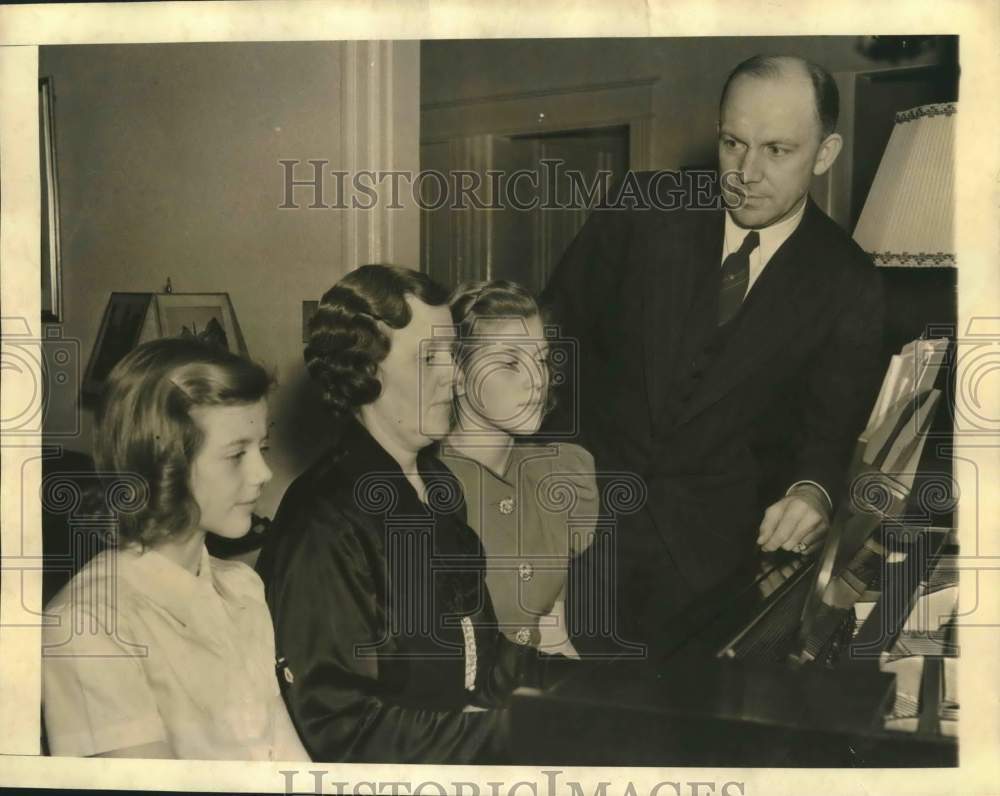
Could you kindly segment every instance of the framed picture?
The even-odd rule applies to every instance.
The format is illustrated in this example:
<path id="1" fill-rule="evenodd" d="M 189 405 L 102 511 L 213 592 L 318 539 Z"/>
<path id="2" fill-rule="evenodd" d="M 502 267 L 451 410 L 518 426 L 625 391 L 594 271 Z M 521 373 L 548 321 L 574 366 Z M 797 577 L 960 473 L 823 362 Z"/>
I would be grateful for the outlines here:
<path id="1" fill-rule="evenodd" d="M 156 338 L 191 336 L 206 340 L 235 353 L 247 355 L 247 348 L 228 293 L 162 293 L 158 294 L 114 292 L 110 296 L 83 381 L 82 394 L 89 400 L 99 395 L 103 383 L 112 369 L 127 353 L 140 344 Z"/>
<path id="2" fill-rule="evenodd" d="M 247 349 L 229 297 L 227 293 L 198 294 L 172 293 L 168 294 L 155 294 L 154 298 L 158 316 L 159 337 L 192 336 L 213 342 L 233 352 L 247 355 Z"/>
<path id="3" fill-rule="evenodd" d="M 41 200 L 41 313 L 43 322 L 60 322 L 62 318 L 62 289 L 61 278 L 59 198 L 54 119 L 54 96 L 51 78 L 45 77 L 39 80 L 39 121 Z"/>

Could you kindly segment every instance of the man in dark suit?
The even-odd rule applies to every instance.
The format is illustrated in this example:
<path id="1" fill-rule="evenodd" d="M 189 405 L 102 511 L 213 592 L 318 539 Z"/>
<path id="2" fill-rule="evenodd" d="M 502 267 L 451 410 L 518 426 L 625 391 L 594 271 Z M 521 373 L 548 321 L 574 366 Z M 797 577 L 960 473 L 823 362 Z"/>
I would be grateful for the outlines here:
<path id="1" fill-rule="evenodd" d="M 797 58 L 757 56 L 737 66 L 724 87 L 720 108 L 718 161 L 727 210 L 638 208 L 596 210 L 567 251 L 544 293 L 566 337 L 578 339 L 577 397 L 581 440 L 594 455 L 598 472 L 629 471 L 641 475 L 647 489 L 645 510 L 616 518 L 613 563 L 579 562 L 594 571 L 614 572 L 600 583 L 613 597 L 571 588 L 570 601 L 588 601 L 588 616 L 599 605 L 612 604 L 617 637 L 656 645 L 665 640 L 667 621 L 760 550 L 810 551 L 823 539 L 833 506 L 843 493 L 847 461 L 872 404 L 883 370 L 881 285 L 868 256 L 807 197 L 811 178 L 830 169 L 843 143 L 834 131 L 839 104 L 835 85 L 826 70 Z M 658 180 L 644 176 L 639 196 L 652 200 Z M 578 638 L 577 649 L 594 649 L 593 639 Z"/>

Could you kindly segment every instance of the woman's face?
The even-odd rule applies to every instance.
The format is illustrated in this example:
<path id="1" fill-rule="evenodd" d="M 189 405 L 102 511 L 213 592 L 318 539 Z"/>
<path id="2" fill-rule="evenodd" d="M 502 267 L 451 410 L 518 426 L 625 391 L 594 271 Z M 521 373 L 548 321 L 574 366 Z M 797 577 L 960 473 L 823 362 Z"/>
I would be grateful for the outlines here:
<path id="1" fill-rule="evenodd" d="M 270 480 L 272 473 L 264 459 L 268 439 L 267 402 L 262 399 L 256 403 L 246 405 L 199 407 L 192 410 L 190 414 L 204 434 L 203 444 L 191 463 L 190 488 L 200 510 L 200 528 L 228 538 L 240 538 L 250 530 L 252 510 L 265 484 Z"/>
<path id="2" fill-rule="evenodd" d="M 454 328 L 448 306 L 431 306 L 412 296 L 406 296 L 412 315 L 409 325 L 402 329 L 385 328 L 391 341 L 389 353 L 380 364 L 378 375 L 382 388 L 377 400 L 360 408 L 361 423 L 387 448 L 415 452 L 446 436 L 450 429 L 454 381 Z"/>
<path id="3" fill-rule="evenodd" d="M 536 315 L 528 318 L 482 318 L 477 320 L 472 334 L 482 340 L 464 361 L 459 373 L 457 391 L 463 397 L 462 406 L 472 425 L 518 435 L 533 434 L 539 429 L 543 416 L 549 384 L 548 347 L 540 317 Z"/>

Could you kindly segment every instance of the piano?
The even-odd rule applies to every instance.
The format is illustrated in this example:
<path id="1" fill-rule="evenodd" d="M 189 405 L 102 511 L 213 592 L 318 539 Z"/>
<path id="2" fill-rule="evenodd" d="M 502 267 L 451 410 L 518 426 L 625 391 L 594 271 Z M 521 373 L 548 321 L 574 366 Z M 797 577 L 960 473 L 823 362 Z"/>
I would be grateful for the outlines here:
<path id="1" fill-rule="evenodd" d="M 822 550 L 810 558 L 779 551 L 760 555 L 709 592 L 689 611 L 669 623 L 670 646 L 644 659 L 626 656 L 580 661 L 569 675 L 547 690 L 519 689 L 513 696 L 510 715 L 513 760 L 527 765 L 648 766 L 831 767 L 954 766 L 958 764 L 957 699 L 949 700 L 948 659 L 958 655 L 953 622 L 934 628 L 907 629 L 917 603 L 943 587 L 957 587 L 957 572 L 948 562 L 959 553 L 954 532 L 913 509 L 914 481 L 925 468 L 921 456 L 941 392 L 929 388 L 937 373 L 917 371 L 904 395 L 885 385 L 869 425 L 860 437 L 850 472 L 851 495 L 838 507 Z M 890 663 L 904 659 L 918 671 L 918 687 L 901 688 Z"/>

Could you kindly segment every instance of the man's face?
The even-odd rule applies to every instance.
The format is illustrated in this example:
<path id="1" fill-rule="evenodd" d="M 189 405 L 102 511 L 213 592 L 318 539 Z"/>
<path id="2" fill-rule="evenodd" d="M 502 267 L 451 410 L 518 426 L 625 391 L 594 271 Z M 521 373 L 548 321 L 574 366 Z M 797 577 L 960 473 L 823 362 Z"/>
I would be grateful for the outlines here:
<path id="1" fill-rule="evenodd" d="M 719 132 L 719 157 L 723 188 L 729 205 L 739 204 L 738 208 L 730 211 L 736 223 L 749 228 L 763 228 L 794 215 L 808 191 L 812 177 L 827 171 L 839 151 L 839 137 L 835 135 L 823 140 L 815 107 L 814 90 L 807 75 L 791 73 L 775 78 L 740 76 L 733 81 L 721 110 Z"/>
<path id="2" fill-rule="evenodd" d="M 450 429 L 454 380 L 454 362 L 453 358 L 454 328 L 448 306 L 431 306 L 412 296 L 406 296 L 412 315 L 409 323 L 404 329 L 387 329 L 390 340 L 390 351 L 380 364 L 378 375 L 383 390 L 374 402 L 361 408 L 361 419 L 366 427 L 380 442 L 392 448 L 414 452 L 447 435 Z"/>

